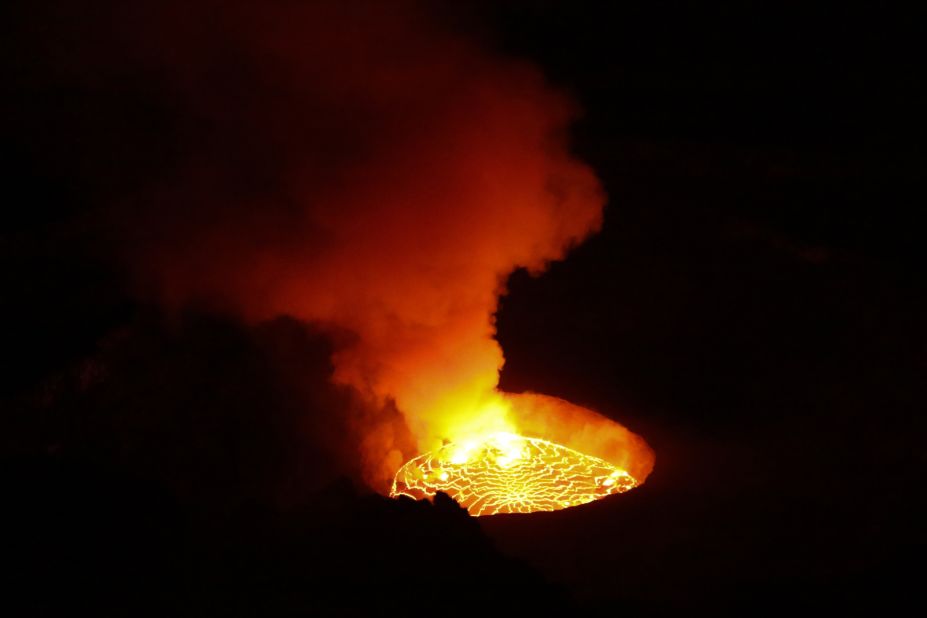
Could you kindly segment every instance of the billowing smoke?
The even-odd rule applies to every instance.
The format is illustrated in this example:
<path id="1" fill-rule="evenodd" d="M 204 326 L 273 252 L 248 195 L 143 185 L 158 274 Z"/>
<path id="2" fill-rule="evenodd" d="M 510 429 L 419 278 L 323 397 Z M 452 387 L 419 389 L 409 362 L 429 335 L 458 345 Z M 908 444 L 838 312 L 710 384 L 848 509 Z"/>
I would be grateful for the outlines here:
<path id="1" fill-rule="evenodd" d="M 525 62 L 500 56 L 450 25 L 430 7 L 412 2 L 333 2 L 155 3 L 112 8 L 114 41 L 94 48 L 109 57 L 91 61 L 89 71 L 105 65 L 114 84 L 122 71 L 144 76 L 176 122 L 171 125 L 182 147 L 154 182 L 122 199 L 114 217 L 139 296 L 177 307 L 196 302 L 257 321 L 288 315 L 320 325 L 335 338 L 334 381 L 352 386 L 378 404 L 394 402 L 422 448 L 430 447 L 492 404 L 504 354 L 494 338 L 494 315 L 508 275 L 521 266 L 537 273 L 599 227 L 604 197 L 592 171 L 570 155 L 565 133 L 577 110 L 569 99 L 546 84 L 538 69 Z M 409 456 L 378 436 L 357 436 L 371 445 L 368 481 L 379 484 Z"/>

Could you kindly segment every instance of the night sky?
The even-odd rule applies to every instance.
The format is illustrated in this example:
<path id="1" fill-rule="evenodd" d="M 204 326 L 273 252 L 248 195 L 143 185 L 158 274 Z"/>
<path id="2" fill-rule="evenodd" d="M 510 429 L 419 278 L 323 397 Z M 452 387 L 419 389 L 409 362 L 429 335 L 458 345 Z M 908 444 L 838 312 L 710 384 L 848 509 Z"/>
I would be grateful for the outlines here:
<path id="1" fill-rule="evenodd" d="M 332 384 L 332 352 L 353 335 L 283 314 L 243 320 L 236 309 L 198 297 L 165 302 L 145 288 L 154 248 L 193 243 L 202 220 L 235 236 L 247 206 L 277 194 L 293 170 L 293 146 L 276 120 L 316 111 L 268 102 L 279 84 L 267 60 L 231 54 L 211 60 L 213 89 L 192 85 L 198 103 L 215 90 L 231 101 L 221 113 L 183 104 L 171 71 L 225 47 L 208 38 L 224 30 L 195 20 L 226 10 L 213 2 L 203 11 L 115 8 L 117 3 L 13 2 L 1 9 L 3 217 L 0 235 L 2 366 L 0 373 L 0 558 L 6 566 L 0 601 L 14 615 L 255 615 L 480 613 L 493 604 L 606 615 L 841 613 L 892 613 L 912 602 L 922 604 L 927 336 L 924 230 L 924 12 L 839 3 L 507 1 L 424 3 L 428 20 L 500 56 L 528 61 L 583 110 L 570 131 L 571 152 L 595 171 L 608 197 L 602 229 L 539 276 L 520 268 L 509 279 L 495 322 L 506 360 L 500 385 L 509 392 L 544 392 L 596 410 L 642 435 L 656 452 L 656 468 L 645 484 L 629 493 L 560 512 L 472 519 L 446 496 L 429 503 L 389 500 L 367 487 L 354 438 L 360 426 L 396 433 L 402 417 L 393 406 L 375 410 L 348 386 Z M 324 169 L 356 156 L 349 144 L 372 129 L 345 125 L 303 126 Z M 209 180 L 185 181 L 191 159 L 222 187 L 217 196 Z M 338 91 L 325 104 L 349 110 L 335 120 L 353 119 L 350 97 Z M 176 199 L 178 187 L 202 191 L 188 206 L 161 206 Z M 366 29 L 331 33 L 313 52 Z M 145 44 L 120 51 L 137 27 Z M 377 3 L 359 2 L 352 9 L 363 19 Z M 220 263 L 236 268 L 233 249 Z M 151 62 L 151 48 L 169 60 Z"/>

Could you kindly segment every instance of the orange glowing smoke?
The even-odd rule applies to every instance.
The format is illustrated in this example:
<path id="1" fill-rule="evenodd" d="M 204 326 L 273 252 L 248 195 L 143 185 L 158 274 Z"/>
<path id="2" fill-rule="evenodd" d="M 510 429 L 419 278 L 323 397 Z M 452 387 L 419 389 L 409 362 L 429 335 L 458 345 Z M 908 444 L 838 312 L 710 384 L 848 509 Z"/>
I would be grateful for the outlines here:
<path id="1" fill-rule="evenodd" d="M 592 170 L 572 155 L 566 137 L 577 108 L 569 98 L 549 86 L 536 67 L 492 52 L 418 1 L 220 3 L 222 7 L 161 0 L 127 10 L 123 22 L 137 29 L 122 31 L 111 57 L 132 62 L 132 70 L 157 78 L 167 106 L 188 119 L 193 136 L 181 151 L 184 158 L 156 188 L 130 200 L 136 213 L 121 232 L 140 293 L 173 308 L 194 303 L 258 322 L 286 314 L 329 331 L 334 345 L 332 379 L 365 403 L 350 423 L 356 434 L 349 439 L 367 483 L 385 494 L 403 462 L 466 436 L 510 432 L 546 439 L 601 458 L 644 480 L 621 460 L 640 452 L 606 431 L 619 446 L 607 457 L 583 447 L 600 439 L 577 425 L 566 440 L 548 434 L 562 419 L 562 406 L 552 406 L 544 428 L 532 429 L 496 388 L 505 358 L 495 337 L 494 315 L 509 275 L 520 267 L 537 274 L 601 227 L 604 195 Z M 647 455 L 636 464 L 647 469 L 653 457 Z"/>
<path id="2" fill-rule="evenodd" d="M 415 499 L 432 498 L 438 490 L 445 492 L 475 516 L 557 510 L 587 503 L 609 495 L 626 491 L 637 485 L 637 481 L 626 472 L 601 459 L 583 454 L 549 441 L 506 433 L 499 433 L 450 445 L 408 461 L 397 473 L 390 493 L 392 497 L 407 496 Z"/>

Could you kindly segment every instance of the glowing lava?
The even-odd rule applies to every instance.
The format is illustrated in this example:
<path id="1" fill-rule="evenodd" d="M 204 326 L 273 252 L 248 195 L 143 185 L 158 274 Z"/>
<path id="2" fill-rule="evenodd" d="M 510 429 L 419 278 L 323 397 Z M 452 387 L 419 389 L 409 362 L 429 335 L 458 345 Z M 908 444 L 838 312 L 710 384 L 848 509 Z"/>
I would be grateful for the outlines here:
<path id="1" fill-rule="evenodd" d="M 625 471 L 603 460 L 546 440 L 501 432 L 446 445 L 406 462 L 397 472 L 390 493 L 391 497 L 406 496 L 416 499 L 432 498 L 438 490 L 447 493 L 474 516 L 558 510 L 587 503 L 609 495 L 624 492 L 638 485 L 638 481 Z"/>

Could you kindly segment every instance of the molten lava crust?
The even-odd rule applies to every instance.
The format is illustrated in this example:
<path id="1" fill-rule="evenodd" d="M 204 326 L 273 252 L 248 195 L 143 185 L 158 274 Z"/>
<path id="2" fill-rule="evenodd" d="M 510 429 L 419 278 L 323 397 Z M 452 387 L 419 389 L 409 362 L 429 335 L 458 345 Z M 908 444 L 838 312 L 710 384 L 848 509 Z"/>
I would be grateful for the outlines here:
<path id="1" fill-rule="evenodd" d="M 487 436 L 446 445 L 406 462 L 396 474 L 390 496 L 407 496 L 415 499 L 432 498 L 438 490 L 447 493 L 474 516 L 557 510 L 590 502 L 609 495 L 625 492 L 639 483 L 625 471 L 603 460 L 545 440 L 508 433 L 497 433 Z"/>

